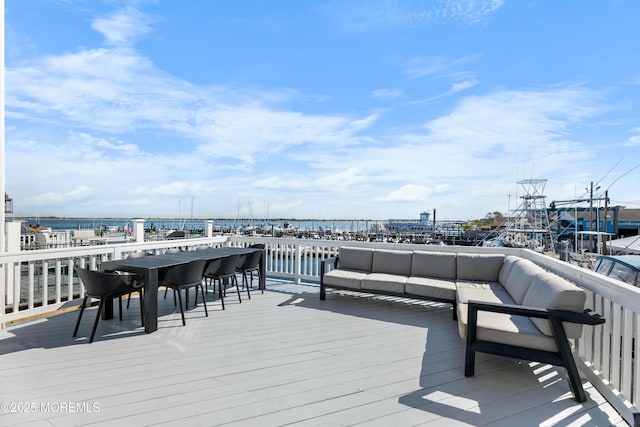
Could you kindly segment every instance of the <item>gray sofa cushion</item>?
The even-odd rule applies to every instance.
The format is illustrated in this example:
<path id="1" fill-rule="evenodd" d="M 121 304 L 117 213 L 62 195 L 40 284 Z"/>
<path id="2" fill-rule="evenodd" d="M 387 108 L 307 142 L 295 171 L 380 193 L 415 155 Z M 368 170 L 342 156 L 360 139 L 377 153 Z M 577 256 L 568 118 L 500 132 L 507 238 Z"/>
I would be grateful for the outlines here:
<path id="1" fill-rule="evenodd" d="M 458 253 L 456 262 L 457 264 L 457 274 L 456 278 L 460 280 L 482 281 L 489 282 L 498 282 L 498 276 L 504 260 L 505 256 L 501 254 L 474 254 Z"/>
<path id="2" fill-rule="evenodd" d="M 514 316 L 505 314 L 488 312 L 478 312 L 477 325 L 477 339 L 486 341 L 518 346 L 548 351 L 557 351 L 554 339 L 541 333 L 529 318 L 520 316 Z M 459 333 L 462 339 L 466 339 L 468 320 L 468 304 L 458 304 L 457 308 Z"/>
<path id="3" fill-rule="evenodd" d="M 523 299 L 529 288 L 535 276 L 545 273 L 545 270 L 531 261 L 526 259 L 519 259 L 513 266 L 505 278 L 500 280 L 501 283 L 507 290 L 518 304 L 522 304 Z M 502 273 L 500 276 L 503 277 Z"/>
<path id="4" fill-rule="evenodd" d="M 338 269 L 354 270 L 367 272 L 371 272 L 374 249 L 344 247 L 339 248 Z"/>
<path id="5" fill-rule="evenodd" d="M 582 289 L 562 278 L 556 275 L 544 272 L 538 275 L 534 278 L 523 300 L 523 306 L 543 307 L 550 309 L 566 310 L 577 312 L 583 312 L 586 299 L 586 293 Z M 564 327 L 568 338 L 580 338 L 582 331 L 582 325 L 573 323 L 564 323 Z M 547 319 L 532 319 L 533 323 L 547 336 L 552 336 L 552 332 L 550 324 Z"/>
<path id="6" fill-rule="evenodd" d="M 396 274 L 407 277 L 410 273 L 411 267 L 412 253 L 408 251 L 376 249 L 373 253 L 373 264 L 371 268 L 371 272 L 376 273 Z"/>
<path id="7" fill-rule="evenodd" d="M 381 273 L 371 273 L 362 278 L 361 285 L 361 290 L 373 290 L 383 292 L 390 292 L 399 294 L 403 294 L 405 290 L 405 284 L 407 280 L 407 276 L 401 276 L 393 274 Z"/>
<path id="8" fill-rule="evenodd" d="M 455 301 L 456 295 L 456 286 L 454 280 L 429 277 L 411 276 L 407 281 L 405 287 L 405 293 L 409 295 L 414 295 Z"/>
<path id="9" fill-rule="evenodd" d="M 453 253 L 418 251 L 414 251 L 413 254 L 411 268 L 411 276 L 435 277 L 436 278 L 449 279 L 456 280 L 456 254 Z"/>
<path id="10" fill-rule="evenodd" d="M 498 276 L 498 281 L 503 284 L 504 284 L 506 280 L 512 269 L 517 262 L 522 259 L 516 256 L 510 255 L 511 256 L 506 256 L 504 260 Z"/>
<path id="11" fill-rule="evenodd" d="M 509 304 L 515 304 L 515 302 L 508 292 L 497 282 L 482 282 L 460 281 L 456 281 L 457 293 L 457 299 L 458 303 L 466 303 L 469 301 L 474 301 Z"/>
<path id="12" fill-rule="evenodd" d="M 326 285 L 331 286 L 335 286 L 344 287 L 352 289 L 361 289 L 361 281 L 367 274 L 367 273 L 350 270 L 346 270 L 336 269 L 324 274 L 323 280 Z"/>

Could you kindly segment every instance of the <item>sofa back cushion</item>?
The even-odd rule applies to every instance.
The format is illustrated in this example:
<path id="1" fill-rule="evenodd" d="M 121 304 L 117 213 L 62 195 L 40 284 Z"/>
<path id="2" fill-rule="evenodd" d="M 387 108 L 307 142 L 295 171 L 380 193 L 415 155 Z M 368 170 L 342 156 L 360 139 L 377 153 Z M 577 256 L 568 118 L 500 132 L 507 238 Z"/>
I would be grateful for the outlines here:
<path id="1" fill-rule="evenodd" d="M 455 280 L 456 278 L 456 253 L 417 251 L 414 251 L 413 253 L 411 269 L 411 276 L 432 277 Z"/>
<path id="2" fill-rule="evenodd" d="M 497 282 L 500 269 L 502 267 L 505 256 L 501 254 L 480 254 L 458 253 L 456 262 L 457 264 L 457 279 L 461 280 Z"/>
<path id="3" fill-rule="evenodd" d="M 507 274 L 503 275 L 501 270 L 499 277 L 499 281 L 517 303 L 522 305 L 524 297 L 528 290 L 535 276 L 543 273 L 546 271 L 529 260 L 520 258 L 512 267 Z M 510 257 L 506 257 L 505 264 Z"/>
<path id="4" fill-rule="evenodd" d="M 501 284 L 503 284 L 514 266 L 521 258 L 516 256 L 510 255 L 505 258 L 502 266 L 499 273 L 498 280 Z"/>
<path id="5" fill-rule="evenodd" d="M 586 299 L 586 293 L 581 288 L 554 274 L 546 272 L 535 275 L 530 286 L 523 299 L 522 305 L 542 308 L 583 312 Z M 582 324 L 577 324 L 564 322 L 564 327 L 568 338 L 576 339 L 580 337 L 582 332 Z M 553 336 L 550 322 L 546 319 L 541 319 L 531 318 L 532 321 L 541 332 L 549 336 Z"/>
<path id="6" fill-rule="evenodd" d="M 377 273 L 383 273 L 400 275 L 405 276 L 410 276 L 412 257 L 412 252 L 399 250 L 390 250 L 378 249 L 373 252 L 373 261 L 372 272 Z"/>
<path id="7" fill-rule="evenodd" d="M 338 268 L 343 269 L 371 272 L 373 256 L 373 249 L 366 248 L 346 247 L 342 247 L 339 249 Z"/>

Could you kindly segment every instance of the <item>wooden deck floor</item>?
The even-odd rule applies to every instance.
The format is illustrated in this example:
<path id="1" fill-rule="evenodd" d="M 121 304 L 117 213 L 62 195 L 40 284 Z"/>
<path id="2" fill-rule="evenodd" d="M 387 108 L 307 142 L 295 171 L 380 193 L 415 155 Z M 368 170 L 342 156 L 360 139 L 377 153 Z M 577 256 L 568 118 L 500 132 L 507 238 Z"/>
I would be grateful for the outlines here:
<path id="1" fill-rule="evenodd" d="M 230 295 L 224 313 L 216 300 L 209 303 L 210 314 L 207 319 L 201 306 L 187 312 L 187 326 L 183 328 L 170 298 L 160 303 L 159 331 L 145 336 L 140 327 L 137 298 L 125 313 L 125 319 L 100 322 L 95 343 L 87 344 L 95 308 L 86 311 L 77 340 L 71 337 L 77 313 L 73 312 L 12 326 L 0 332 L 0 400 L 1 404 L 0 425 L 64 426 L 79 425 L 142 425 L 333 426 L 494 425 L 498 426 L 565 425 L 597 426 L 627 425 L 588 382 L 584 385 L 590 399 L 581 405 L 572 399 L 564 374 L 553 367 L 478 354 L 475 378 L 463 377 L 464 346 L 447 305 L 413 302 L 391 302 L 380 299 L 330 294 L 325 302 L 318 299 L 318 286 L 268 280 L 268 291 L 240 304 Z M 20 413 L 6 413 L 7 409 L 24 411 Z"/>

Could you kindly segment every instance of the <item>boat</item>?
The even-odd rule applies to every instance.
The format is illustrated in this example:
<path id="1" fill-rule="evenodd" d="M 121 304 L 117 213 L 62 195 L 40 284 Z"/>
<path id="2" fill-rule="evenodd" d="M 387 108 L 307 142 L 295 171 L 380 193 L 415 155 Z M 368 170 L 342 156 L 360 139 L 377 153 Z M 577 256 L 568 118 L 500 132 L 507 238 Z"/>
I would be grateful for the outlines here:
<path id="1" fill-rule="evenodd" d="M 640 286 L 640 255 L 601 255 L 598 256 L 593 270 L 597 273 L 616 279 L 634 286 Z"/>
<path id="2" fill-rule="evenodd" d="M 546 185 L 547 179 L 527 179 L 518 181 L 524 192 L 521 203 L 517 208 L 506 217 L 505 222 L 495 229 L 493 234 L 487 236 L 481 244 L 485 247 L 504 247 L 527 248 L 539 252 L 555 250 L 555 244 L 551 230 L 545 202 L 544 190 Z"/>

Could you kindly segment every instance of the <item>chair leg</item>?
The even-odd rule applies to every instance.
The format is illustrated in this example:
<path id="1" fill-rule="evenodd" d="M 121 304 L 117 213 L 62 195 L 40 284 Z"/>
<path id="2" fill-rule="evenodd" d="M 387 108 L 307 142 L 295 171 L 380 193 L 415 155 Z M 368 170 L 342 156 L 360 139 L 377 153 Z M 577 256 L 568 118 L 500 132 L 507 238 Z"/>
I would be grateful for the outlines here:
<path id="1" fill-rule="evenodd" d="M 194 308 L 197 307 L 198 293 L 198 287 L 196 284 L 195 293 Z M 204 296 L 203 294 L 203 298 L 204 300 Z"/>
<path id="2" fill-rule="evenodd" d="M 235 282 L 238 298 L 240 303 L 242 302 L 241 300 L 241 296 L 237 279 L 235 274 L 231 277 L 232 283 Z"/>
<path id="3" fill-rule="evenodd" d="M 208 313 L 205 296 L 204 295 L 204 290 L 202 284 L 199 285 L 201 292 L 202 298 L 205 311 L 205 316 L 208 317 Z M 198 289 L 196 286 L 196 300 L 197 298 L 197 293 Z"/>
<path id="4" fill-rule="evenodd" d="M 75 327 L 73 334 L 73 337 L 76 337 L 80 322 L 86 305 L 88 299 L 88 295 L 85 295 L 85 296 L 82 303 L 77 321 Z"/>
<path id="5" fill-rule="evenodd" d="M 178 290 L 177 292 L 178 298 L 180 305 L 180 309 L 182 320 L 183 326 L 186 326 L 186 324 L 183 307 L 182 302 L 181 292 Z M 174 288 L 174 297 L 176 292 L 176 291 Z"/>
<path id="6" fill-rule="evenodd" d="M 221 301 L 223 311 L 224 309 L 225 311 L 224 298 L 222 290 L 222 281 L 220 280 L 218 280 L 218 289 L 219 297 Z"/>
<path id="7" fill-rule="evenodd" d="M 130 305 L 131 298 L 132 294 L 131 290 L 128 294 L 127 300 L 127 304 L 126 308 L 129 309 Z"/>
<path id="8" fill-rule="evenodd" d="M 93 342 L 98 323 L 104 306 L 104 299 L 100 299 L 99 307 L 98 308 L 98 312 L 95 319 L 92 331 L 90 338 L 89 343 Z"/>
<path id="9" fill-rule="evenodd" d="M 122 297 L 120 296 L 118 297 L 119 305 L 119 320 L 122 321 L 122 303 Z"/>
<path id="10" fill-rule="evenodd" d="M 248 297 L 248 299 L 251 299 L 250 291 L 249 287 L 249 283 L 247 281 L 246 289 Z"/>

